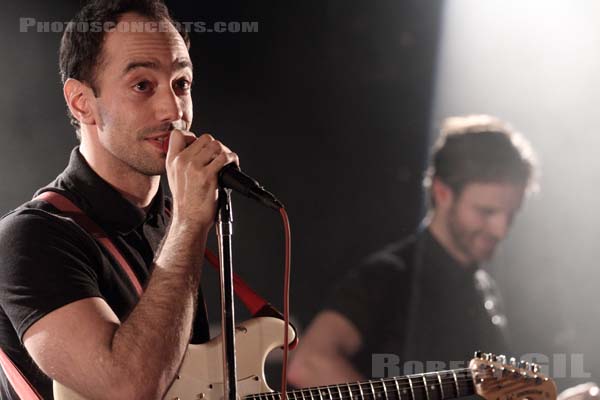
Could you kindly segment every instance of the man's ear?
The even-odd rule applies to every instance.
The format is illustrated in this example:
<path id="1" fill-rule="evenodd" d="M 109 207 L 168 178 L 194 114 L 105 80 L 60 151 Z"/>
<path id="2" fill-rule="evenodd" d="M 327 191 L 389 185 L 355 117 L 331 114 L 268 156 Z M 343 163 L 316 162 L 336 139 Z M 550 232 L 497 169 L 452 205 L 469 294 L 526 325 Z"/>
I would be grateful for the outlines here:
<path id="1" fill-rule="evenodd" d="M 95 98 L 92 88 L 80 81 L 69 77 L 63 86 L 63 92 L 67 105 L 69 108 L 72 115 L 82 124 L 92 125 L 96 123 L 93 105 L 93 98 Z"/>
<path id="2" fill-rule="evenodd" d="M 454 199 L 454 193 L 451 187 L 438 178 L 434 178 L 432 184 L 431 188 L 435 206 L 437 208 L 443 209 L 447 209 L 452 203 Z"/>

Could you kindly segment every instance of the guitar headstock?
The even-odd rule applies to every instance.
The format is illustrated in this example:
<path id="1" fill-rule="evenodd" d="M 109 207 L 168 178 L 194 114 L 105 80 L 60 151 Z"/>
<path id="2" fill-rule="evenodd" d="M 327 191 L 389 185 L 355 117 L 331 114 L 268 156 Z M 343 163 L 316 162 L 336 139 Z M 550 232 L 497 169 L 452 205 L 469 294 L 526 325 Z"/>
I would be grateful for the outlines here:
<path id="1" fill-rule="evenodd" d="M 538 365 L 522 361 L 518 362 L 513 358 L 508 361 L 504 355 L 497 356 L 493 354 L 476 352 L 474 358 L 470 361 L 469 368 L 472 373 L 477 394 L 487 400 L 515 400 L 519 399 L 536 400 L 555 400 L 557 396 L 556 386 L 553 380 L 539 373 Z"/>

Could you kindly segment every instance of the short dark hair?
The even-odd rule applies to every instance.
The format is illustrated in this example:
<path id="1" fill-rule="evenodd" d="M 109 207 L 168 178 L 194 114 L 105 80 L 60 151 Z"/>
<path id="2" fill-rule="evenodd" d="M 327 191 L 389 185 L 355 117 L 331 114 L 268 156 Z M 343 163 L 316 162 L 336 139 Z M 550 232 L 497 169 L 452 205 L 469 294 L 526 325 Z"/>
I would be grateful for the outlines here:
<path id="1" fill-rule="evenodd" d="M 425 186 L 428 190 L 436 177 L 450 187 L 455 194 L 460 194 L 466 185 L 470 183 L 511 183 L 524 185 L 529 192 L 537 189 L 536 174 L 536 160 L 532 148 L 525 138 L 507 124 L 496 118 L 488 115 L 470 115 L 459 117 L 452 117 L 445 120 L 442 125 L 440 136 L 434 145 L 430 163 L 426 175 Z M 434 207 L 433 199 L 430 198 Z"/>
<path id="2" fill-rule="evenodd" d="M 171 17 L 167 8 L 161 0 L 91 0 L 77 13 L 63 34 L 59 54 L 59 68 L 62 83 L 71 78 L 87 83 L 92 89 L 95 95 L 99 96 L 96 80 L 98 68 L 102 63 L 102 50 L 106 32 L 104 27 L 107 22 L 117 24 L 122 15 L 129 12 L 134 12 L 153 21 L 167 21 L 173 24 L 182 36 L 188 49 L 190 45 L 189 37 L 186 31 Z M 80 124 L 67 107 L 67 112 L 71 123 L 76 129 L 78 138 L 80 138 Z M 79 29 L 77 24 L 91 27 L 94 23 L 102 29 Z"/>

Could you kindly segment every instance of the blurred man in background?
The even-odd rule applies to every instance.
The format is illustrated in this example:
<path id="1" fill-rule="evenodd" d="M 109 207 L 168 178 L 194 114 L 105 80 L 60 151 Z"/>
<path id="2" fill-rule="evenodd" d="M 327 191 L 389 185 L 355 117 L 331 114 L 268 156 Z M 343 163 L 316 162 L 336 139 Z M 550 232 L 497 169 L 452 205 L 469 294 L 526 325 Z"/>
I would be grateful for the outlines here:
<path id="1" fill-rule="evenodd" d="M 379 377 L 459 367 L 476 349 L 503 354 L 508 348 L 507 322 L 494 281 L 479 265 L 492 257 L 497 246 L 506 236 L 526 194 L 535 187 L 535 163 L 531 147 L 521 136 L 506 124 L 490 115 L 447 118 L 435 146 L 425 182 L 430 198 L 430 211 L 423 228 L 410 237 L 389 245 L 371 256 L 359 267 L 352 270 L 335 288 L 323 311 L 318 314 L 307 330 L 291 362 L 289 376 L 290 382 L 301 387 L 359 380 L 367 376 Z"/>

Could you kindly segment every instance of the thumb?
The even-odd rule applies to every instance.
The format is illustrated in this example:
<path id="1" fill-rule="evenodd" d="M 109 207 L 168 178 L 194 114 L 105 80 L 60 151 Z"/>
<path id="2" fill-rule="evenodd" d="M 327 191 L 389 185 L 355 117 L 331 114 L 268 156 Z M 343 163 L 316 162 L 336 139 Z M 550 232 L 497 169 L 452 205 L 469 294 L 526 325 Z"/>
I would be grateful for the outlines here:
<path id="1" fill-rule="evenodd" d="M 164 148 L 167 154 L 167 162 L 171 163 L 173 159 L 192 142 L 196 139 L 193 134 L 185 135 L 181 130 L 174 129 L 169 136 L 163 143 Z"/>

